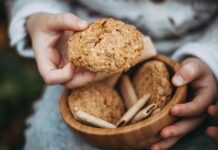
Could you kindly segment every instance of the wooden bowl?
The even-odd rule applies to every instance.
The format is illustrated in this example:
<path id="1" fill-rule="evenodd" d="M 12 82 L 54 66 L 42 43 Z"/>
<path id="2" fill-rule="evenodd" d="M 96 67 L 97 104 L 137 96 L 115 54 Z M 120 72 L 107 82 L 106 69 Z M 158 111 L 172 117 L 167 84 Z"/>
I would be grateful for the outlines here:
<path id="1" fill-rule="evenodd" d="M 186 98 L 187 86 L 185 85 L 175 89 L 174 94 L 172 98 L 168 104 L 159 112 L 153 116 L 152 116 L 147 119 L 137 123 L 126 126 L 113 129 L 103 128 L 97 128 L 85 125 L 75 120 L 70 111 L 68 104 L 68 97 L 70 90 L 65 89 L 61 97 L 60 106 L 60 111 L 63 118 L 66 123 L 75 131 L 91 144 L 99 148 L 106 150 L 111 150 L 115 149 L 120 150 L 124 149 L 126 150 L 139 149 L 147 147 L 147 148 L 152 144 L 160 139 L 159 133 L 161 129 L 173 123 L 177 119 L 170 115 L 170 109 L 175 104 L 184 102 Z M 152 59 L 160 60 L 165 63 L 173 72 L 177 71 L 180 67 L 180 65 L 171 59 L 165 56 L 159 54 Z"/>

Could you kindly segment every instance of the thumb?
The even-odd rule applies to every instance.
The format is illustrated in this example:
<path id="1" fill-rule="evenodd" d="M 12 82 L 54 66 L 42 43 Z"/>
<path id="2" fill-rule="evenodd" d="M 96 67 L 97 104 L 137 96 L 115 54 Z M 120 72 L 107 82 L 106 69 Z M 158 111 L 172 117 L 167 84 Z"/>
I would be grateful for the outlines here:
<path id="1" fill-rule="evenodd" d="M 76 29 L 76 31 L 85 29 L 88 25 L 88 23 L 84 20 L 70 13 L 61 13 L 59 14 L 49 14 L 46 19 L 47 25 L 50 31 L 51 30 L 71 30 L 75 31 Z"/>
<path id="2" fill-rule="evenodd" d="M 179 70 L 179 72 L 178 70 L 174 76 L 173 75 L 172 81 L 175 86 L 181 86 L 185 84 L 189 83 L 194 80 L 198 78 L 203 73 L 202 68 L 201 69 L 199 63 L 197 59 L 189 59 L 189 60 L 184 62 L 184 64 Z"/>

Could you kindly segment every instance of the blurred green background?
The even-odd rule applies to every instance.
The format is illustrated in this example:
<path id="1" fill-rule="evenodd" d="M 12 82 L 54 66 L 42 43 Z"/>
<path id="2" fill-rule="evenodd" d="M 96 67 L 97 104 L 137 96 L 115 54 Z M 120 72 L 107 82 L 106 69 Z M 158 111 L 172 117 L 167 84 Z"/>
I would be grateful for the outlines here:
<path id="1" fill-rule="evenodd" d="M 6 14 L 4 11 L 4 6 L 2 0 L 0 2 L 0 150 L 21 149 L 25 140 L 24 137 L 23 132 L 26 127 L 25 124 L 25 119 L 30 115 L 32 111 L 31 107 L 33 102 L 38 98 L 39 98 L 43 88 L 43 82 L 38 73 L 34 59 L 29 59 L 23 58 L 17 55 L 15 49 L 9 47 L 9 41 L 7 35 L 7 21 Z"/>

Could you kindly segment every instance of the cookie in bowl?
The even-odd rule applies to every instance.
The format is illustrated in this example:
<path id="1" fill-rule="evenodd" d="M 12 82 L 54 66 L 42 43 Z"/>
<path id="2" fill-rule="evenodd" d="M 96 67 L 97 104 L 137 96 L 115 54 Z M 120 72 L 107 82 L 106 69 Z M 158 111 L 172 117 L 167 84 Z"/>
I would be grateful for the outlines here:
<path id="1" fill-rule="evenodd" d="M 136 94 L 138 97 L 142 97 L 145 93 L 149 93 L 150 95 L 149 103 L 155 103 L 160 108 L 162 108 L 168 103 L 172 96 L 173 88 L 173 87 L 170 81 L 170 75 L 168 70 L 166 66 L 163 62 L 156 60 L 150 60 L 152 61 L 145 62 L 140 68 L 136 74 L 133 79 L 133 83 L 135 90 Z"/>
<path id="2" fill-rule="evenodd" d="M 69 107 L 71 111 L 75 118 L 76 118 L 76 112 L 81 111 L 94 116 L 101 119 L 111 123 L 114 124 L 120 119 L 124 112 L 124 106 L 120 97 L 116 91 L 109 87 L 99 83 L 92 83 L 83 87 L 72 90 L 72 91 L 69 96 L 68 101 Z"/>

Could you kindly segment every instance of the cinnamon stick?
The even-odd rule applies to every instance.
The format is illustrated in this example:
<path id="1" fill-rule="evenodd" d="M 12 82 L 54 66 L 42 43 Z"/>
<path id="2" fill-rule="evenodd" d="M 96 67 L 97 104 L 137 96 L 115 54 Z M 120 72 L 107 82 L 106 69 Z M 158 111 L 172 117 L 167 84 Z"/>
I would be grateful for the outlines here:
<path id="1" fill-rule="evenodd" d="M 155 109 L 152 113 L 152 115 L 154 115 L 160 111 L 162 109 L 159 108 Z"/>
<path id="2" fill-rule="evenodd" d="M 81 111 L 76 111 L 74 114 L 74 118 L 79 121 L 84 123 L 87 124 L 98 127 L 105 128 L 115 128 L 117 127 L 113 124 L 102 119 L 96 117 L 85 112 Z"/>
<path id="3" fill-rule="evenodd" d="M 116 125 L 117 126 L 123 126 L 127 124 L 135 115 L 148 101 L 150 97 L 150 94 L 146 94 L 134 104 L 122 117 L 118 122 Z"/>
<path id="4" fill-rule="evenodd" d="M 156 109 L 157 105 L 155 104 L 151 104 L 147 106 L 143 109 L 137 113 L 131 121 L 131 123 L 136 123 L 150 116 L 155 109 Z"/>
<path id="5" fill-rule="evenodd" d="M 121 86 L 120 88 L 122 96 L 123 96 L 125 105 L 128 110 L 131 106 L 133 106 L 137 101 L 137 97 L 132 84 L 128 76 L 127 75 L 123 75 L 121 79 Z"/>

